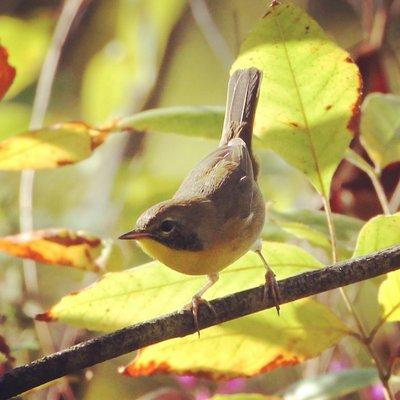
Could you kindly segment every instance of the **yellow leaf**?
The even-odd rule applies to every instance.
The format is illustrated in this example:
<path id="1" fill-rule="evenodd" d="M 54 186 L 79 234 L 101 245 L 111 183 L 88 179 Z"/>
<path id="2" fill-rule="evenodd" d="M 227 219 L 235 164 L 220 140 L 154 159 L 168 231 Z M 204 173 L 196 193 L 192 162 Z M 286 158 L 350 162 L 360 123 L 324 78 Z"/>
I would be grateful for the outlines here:
<path id="1" fill-rule="evenodd" d="M 48 229 L 10 236 L 0 237 L 0 250 L 10 255 L 22 258 L 28 258 L 42 263 L 68 266 L 91 271 L 99 271 L 99 266 L 97 260 L 101 254 L 103 247 L 102 241 L 98 238 L 90 235 L 81 231 L 75 232 L 65 229 Z"/>
<path id="2" fill-rule="evenodd" d="M 354 256 L 360 256 L 368 254 L 400 243 L 400 213 L 392 215 L 380 215 L 367 222 L 361 230 L 358 238 Z M 400 271 L 395 271 L 386 275 L 386 279 L 380 285 L 378 293 L 378 301 L 383 309 L 383 316 L 387 317 L 387 321 L 400 321 L 400 302 L 399 298 L 400 288 Z"/>
<path id="3" fill-rule="evenodd" d="M 358 69 L 347 52 L 339 48 L 324 32 L 319 25 L 300 8 L 285 1 L 281 1 L 270 7 L 267 13 L 246 38 L 241 48 L 239 56 L 233 65 L 232 71 L 240 68 L 257 67 L 263 71 L 263 78 L 255 121 L 255 133 L 261 138 L 264 145 L 276 152 L 288 162 L 302 171 L 321 194 L 328 196 L 332 177 L 352 137 L 350 130 L 351 121 L 358 109 L 361 81 Z"/>
<path id="4" fill-rule="evenodd" d="M 272 309 L 204 330 L 199 341 L 197 334 L 181 339 L 175 339 L 144 349 L 136 362 L 129 367 L 129 373 L 135 375 L 163 372 L 184 373 L 196 373 L 216 378 L 240 376 L 249 376 L 281 366 L 294 364 L 316 355 L 339 340 L 347 330 L 340 320 L 326 307 L 309 298 L 282 306 L 281 317 Z M 204 282 L 204 277 L 188 276 L 173 271 L 156 261 L 124 272 L 106 274 L 100 281 L 79 293 L 65 297 L 49 311 L 40 315 L 39 319 L 49 321 L 57 320 L 88 329 L 110 331 L 132 324 L 144 321 L 180 308 L 187 303 Z M 222 272 L 220 280 L 206 294 L 207 298 L 214 298 L 255 286 L 264 282 L 264 268 L 257 255 L 250 252 Z M 280 279 L 323 266 L 316 259 L 297 246 L 282 243 L 264 242 L 263 249 L 269 263 Z"/>
<path id="5" fill-rule="evenodd" d="M 274 309 L 251 315 L 203 330 L 200 338 L 195 334 L 186 337 L 169 340 L 146 348 L 140 351 L 136 359 L 124 369 L 124 373 L 131 376 L 143 376 L 158 373 L 169 373 L 181 375 L 191 374 L 212 379 L 231 379 L 237 377 L 249 377 L 281 367 L 295 364 L 316 356 L 324 350 L 337 342 L 347 331 L 345 325 L 325 306 L 311 299 L 305 299 L 283 305 L 279 317 Z"/>
<path id="6" fill-rule="evenodd" d="M 144 265 L 120 272 L 106 274 L 99 282 L 76 294 L 66 296 L 46 313 L 46 320 L 56 320 L 92 330 L 105 331 L 110 331 L 147 320 L 181 308 L 190 301 L 192 297 L 206 281 L 204 276 L 190 276 L 178 273 L 156 261 Z M 259 285 L 263 283 L 265 270 L 257 254 L 250 252 L 221 272 L 220 279 L 206 294 L 206 298 L 215 298 Z M 319 268 L 323 265 L 319 261 L 297 246 L 282 243 L 264 242 L 264 251 L 270 264 L 280 279 L 307 270 Z"/>
<path id="7" fill-rule="evenodd" d="M 19 134 L 4 140 L 0 142 L 0 170 L 11 170 L 34 169 L 54 168 L 76 163 L 90 156 L 95 148 L 103 142 L 110 130 L 93 128 L 81 122 L 68 122 L 54 125 L 40 129 Z"/>

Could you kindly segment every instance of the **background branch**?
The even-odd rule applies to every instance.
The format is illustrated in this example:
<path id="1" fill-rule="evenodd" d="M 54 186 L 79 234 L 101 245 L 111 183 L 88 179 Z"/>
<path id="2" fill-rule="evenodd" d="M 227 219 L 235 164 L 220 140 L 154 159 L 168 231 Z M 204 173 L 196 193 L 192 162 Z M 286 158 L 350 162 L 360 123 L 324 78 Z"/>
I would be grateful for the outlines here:
<path id="1" fill-rule="evenodd" d="M 180 337 L 196 332 L 191 311 L 180 311 L 125 328 L 106 335 L 95 338 L 14 369 L 0 377 L 0 400 L 6 399 L 50 381 L 76 371 L 150 345 L 173 338 Z M 345 261 L 321 269 L 308 272 L 280 281 L 279 285 L 283 304 L 312 295 L 378 276 L 394 270 L 400 268 L 400 244 L 388 249 L 355 259 Z M 274 301 L 269 297 L 266 302 L 262 302 L 263 285 L 214 300 L 210 302 L 217 314 L 218 319 L 207 306 L 201 306 L 199 316 L 199 327 L 202 329 L 269 308 L 274 307 Z"/>

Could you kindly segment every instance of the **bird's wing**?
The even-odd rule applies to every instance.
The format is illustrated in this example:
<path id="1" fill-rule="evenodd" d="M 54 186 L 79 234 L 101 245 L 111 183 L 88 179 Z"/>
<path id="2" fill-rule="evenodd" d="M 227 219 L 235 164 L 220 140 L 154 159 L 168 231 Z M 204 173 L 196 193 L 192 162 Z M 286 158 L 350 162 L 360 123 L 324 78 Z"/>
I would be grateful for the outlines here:
<path id="1" fill-rule="evenodd" d="M 221 212 L 228 216 L 236 213 L 239 217 L 247 217 L 250 212 L 253 193 L 254 177 L 251 159 L 245 143 L 241 138 L 234 138 L 226 145 L 218 148 L 201 161 L 193 169 L 182 183 L 175 195 L 174 198 L 186 198 L 191 197 L 202 198 L 213 201 Z"/>

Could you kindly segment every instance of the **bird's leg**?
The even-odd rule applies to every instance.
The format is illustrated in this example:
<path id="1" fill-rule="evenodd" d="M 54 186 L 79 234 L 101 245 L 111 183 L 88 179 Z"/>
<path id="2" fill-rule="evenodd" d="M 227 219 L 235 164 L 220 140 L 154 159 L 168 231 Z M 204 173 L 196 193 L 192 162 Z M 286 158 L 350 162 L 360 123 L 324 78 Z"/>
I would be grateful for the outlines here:
<path id="1" fill-rule="evenodd" d="M 217 315 L 214 309 L 208 301 L 202 298 L 202 297 L 206 291 L 218 281 L 219 277 L 218 273 L 206 275 L 208 279 L 206 283 L 201 289 L 201 290 L 194 295 L 191 301 L 185 308 L 191 310 L 193 315 L 194 321 L 199 336 L 200 338 L 200 333 L 198 323 L 198 309 L 200 304 L 206 304 L 213 313 L 217 316 Z"/>
<path id="2" fill-rule="evenodd" d="M 269 291 L 270 292 L 274 302 L 278 314 L 279 316 L 280 311 L 280 307 L 281 299 L 280 294 L 279 287 L 276 280 L 275 274 L 271 268 L 268 264 L 265 258 L 262 253 L 260 247 L 254 251 L 258 254 L 262 261 L 266 270 L 265 277 L 265 282 L 263 294 L 263 301 L 265 302 Z"/>

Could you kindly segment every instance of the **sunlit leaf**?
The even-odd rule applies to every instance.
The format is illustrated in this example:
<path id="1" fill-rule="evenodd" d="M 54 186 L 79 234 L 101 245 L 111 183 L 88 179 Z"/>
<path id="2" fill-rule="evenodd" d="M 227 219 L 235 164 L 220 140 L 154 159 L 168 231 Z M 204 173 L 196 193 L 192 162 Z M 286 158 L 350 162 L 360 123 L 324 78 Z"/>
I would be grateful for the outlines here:
<path id="1" fill-rule="evenodd" d="M 202 331 L 200 339 L 194 334 L 183 338 L 173 339 L 142 349 L 135 360 L 125 368 L 124 373 L 131 376 L 145 376 L 157 373 L 170 373 L 182 375 L 192 374 L 213 379 L 229 379 L 237 377 L 249 377 L 281 367 L 295 364 L 316 356 L 326 349 L 339 341 L 346 333 L 347 329 L 340 320 L 325 306 L 311 299 L 304 299 L 283 306 L 279 318 L 274 310 L 269 310 L 228 322 Z"/>
<path id="2" fill-rule="evenodd" d="M 281 317 L 273 309 L 204 330 L 199 341 L 197 335 L 191 335 L 183 339 L 176 339 L 143 350 L 139 358 L 127 369 L 127 373 L 134 375 L 144 375 L 158 372 L 195 373 L 217 377 L 249 376 L 284 365 L 290 365 L 314 356 L 338 341 L 348 329 L 326 307 L 309 298 L 282 306 Z M 124 272 L 107 274 L 97 283 L 79 293 L 65 297 L 49 311 L 37 317 L 41 320 L 51 321 L 55 320 L 90 329 L 108 331 L 143 321 L 180 308 L 187 303 L 204 282 L 204 277 L 186 276 L 171 270 L 156 261 Z M 263 281 L 264 269 L 257 255 L 253 253 L 248 253 L 221 273 L 220 281 L 206 293 L 207 298 L 217 297 L 255 286 Z M 316 259 L 297 246 L 280 243 L 266 242 L 263 247 L 269 263 L 280 278 L 322 266 Z M 224 352 L 215 352 L 215 347 L 223 345 Z M 197 356 L 187 358 L 188 352 Z"/>
<path id="3" fill-rule="evenodd" d="M 241 48 L 239 56 L 231 70 L 248 67 L 257 67 L 264 72 L 255 124 L 255 132 L 261 138 L 264 145 L 278 153 L 288 162 L 303 172 L 319 192 L 328 196 L 332 177 L 351 139 L 350 127 L 351 121 L 357 109 L 361 83 L 358 69 L 347 53 L 332 42 L 315 21 L 299 8 L 283 0 L 270 8 L 267 13 L 246 38 Z"/>
<path id="4" fill-rule="evenodd" d="M 15 68 L 10 65 L 8 61 L 8 52 L 4 47 L 0 46 L 0 100 L 1 100 L 13 82 L 15 77 Z M 1 41 L 1 35 L 0 38 Z"/>
<path id="5" fill-rule="evenodd" d="M 106 274 L 99 282 L 80 292 L 71 296 L 66 296 L 47 313 L 49 320 L 56 320 L 92 330 L 105 331 L 111 331 L 125 326 L 144 321 L 181 308 L 186 304 L 205 282 L 205 276 L 190 276 L 178 273 L 156 261 L 144 265 L 120 272 Z M 205 295 L 209 299 L 221 296 L 258 285 L 264 281 L 264 268 L 256 253 L 249 252 L 239 260 L 221 272 L 220 279 Z M 266 242 L 264 248 L 269 263 L 280 279 L 310 269 L 320 268 L 322 264 L 313 257 L 299 247 L 282 243 Z M 271 312 L 271 316 L 277 313 Z"/>
<path id="6" fill-rule="evenodd" d="M 374 218 L 367 222 L 360 232 L 354 254 L 354 256 L 360 256 L 368 254 L 400 243 L 400 213 L 386 216 L 381 215 Z M 400 293 L 400 272 L 396 271 L 388 274 L 385 281 L 380 285 L 378 293 L 378 300 L 383 309 L 383 316 L 388 316 L 387 321 L 396 321 L 400 319 L 400 302 L 398 294 Z"/>
<path id="7" fill-rule="evenodd" d="M 224 107 L 198 106 L 187 106 L 185 107 L 172 107 L 149 110 L 136 114 L 131 117 L 123 119 L 116 124 L 122 129 L 129 129 L 133 131 L 178 134 L 215 139 L 219 139 L 222 131 L 224 116 Z"/>
<path id="8" fill-rule="evenodd" d="M 7 98 L 13 97 L 36 80 L 44 59 L 50 38 L 51 29 L 51 25 L 48 18 L 36 18 L 25 20 L 4 16 L 0 16 L 0 42 L 8 49 L 9 55 L 9 63 L 15 67 L 17 72 L 15 80 L 7 94 Z"/>
<path id="9" fill-rule="evenodd" d="M 364 225 L 359 234 L 356 246 L 354 253 L 354 257 L 370 254 L 371 253 L 400 243 L 400 213 L 392 215 L 380 215 L 373 218 Z"/>
<path id="10" fill-rule="evenodd" d="M 103 122 L 111 117 L 125 115 L 128 111 L 141 107 L 149 91 L 154 83 L 170 32 L 181 14 L 185 5 L 185 0 L 165 0 L 161 3 L 157 0 L 141 0 L 133 2 L 126 0 L 118 1 L 117 24 L 115 38 L 91 59 L 84 74 L 82 92 L 82 105 L 85 118 L 93 122 Z"/>
<path id="11" fill-rule="evenodd" d="M 0 140 L 3 140 L 18 133 L 24 132 L 28 129 L 31 113 L 31 107 L 20 103 L 4 102 L 0 102 Z"/>
<path id="12" fill-rule="evenodd" d="M 342 398 L 348 394 L 353 393 L 364 388 L 375 384 L 379 382 L 377 370 L 373 368 L 367 368 L 363 369 L 353 369 L 332 373 L 316 376 L 317 377 L 302 380 L 289 387 L 284 394 L 284 400 L 325 400 Z"/>
<path id="13" fill-rule="evenodd" d="M 367 96 L 364 101 L 361 108 L 360 135 L 360 139 L 368 154 L 376 166 L 381 169 L 393 162 L 400 160 L 400 96 L 390 94 L 372 93 Z"/>
<path id="14" fill-rule="evenodd" d="M 42 169 L 47 168 L 54 168 L 76 163 L 90 156 L 95 148 L 103 142 L 109 132 L 107 129 L 100 130 L 89 126 L 80 122 L 72 122 L 68 123 L 63 123 L 24 133 L 11 137 L 0 142 L 0 170 Z"/>
<path id="15" fill-rule="evenodd" d="M 31 259 L 41 263 L 67 266 L 90 271 L 99 271 L 99 258 L 103 249 L 103 244 L 100 239 L 84 232 L 76 232 L 65 229 L 48 229 L 10 236 L 0 237 L 0 251 L 16 257 Z"/>

